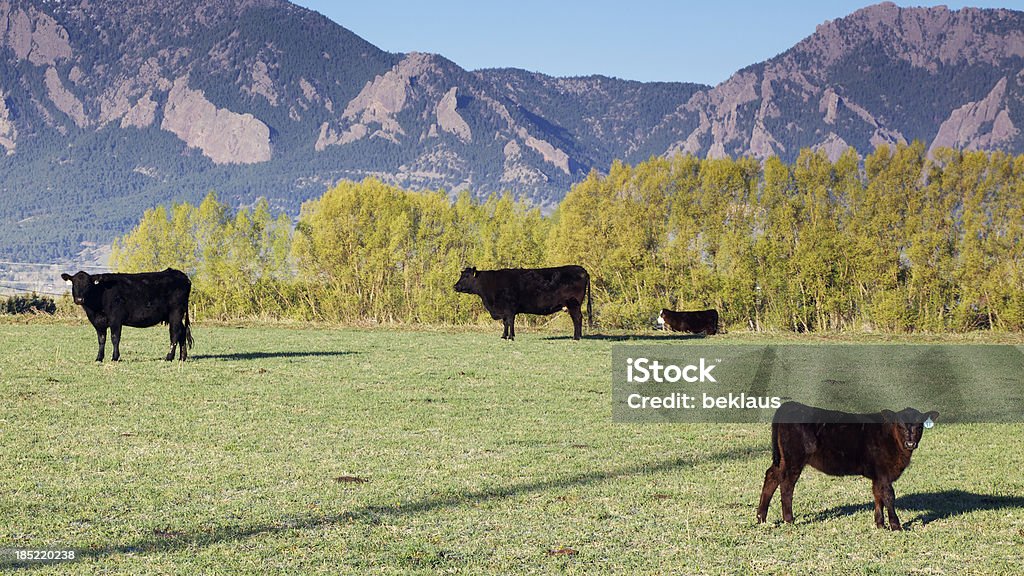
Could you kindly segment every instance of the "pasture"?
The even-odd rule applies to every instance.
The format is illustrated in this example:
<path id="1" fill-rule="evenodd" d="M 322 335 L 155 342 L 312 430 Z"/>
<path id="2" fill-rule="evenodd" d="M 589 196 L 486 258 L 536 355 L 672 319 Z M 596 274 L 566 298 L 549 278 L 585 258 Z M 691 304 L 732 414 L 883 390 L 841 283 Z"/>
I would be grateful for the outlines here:
<path id="1" fill-rule="evenodd" d="M 612 422 L 610 400 L 611 336 L 572 341 L 564 328 L 523 327 L 514 344 L 500 340 L 497 322 L 485 329 L 337 328 L 318 326 L 192 326 L 196 344 L 187 363 L 165 362 L 167 329 L 125 329 L 121 364 L 95 363 L 95 333 L 86 322 L 0 324 L 0 549 L 66 548 L 76 550 L 75 562 L 23 567 L 22 573 L 496 574 L 501 573 L 633 574 L 708 573 L 1018 574 L 1024 572 L 1024 425 L 938 425 L 927 432 L 905 475 L 896 483 L 897 509 L 908 531 L 894 534 L 873 528 L 870 481 L 806 471 L 795 491 L 795 525 L 782 525 L 776 496 L 766 525 L 755 525 L 755 508 L 765 469 L 770 464 L 769 425 L 622 424 Z M 832 338 L 730 334 L 716 337 L 715 343 L 773 340 L 827 344 Z M 643 344 L 672 343 L 650 333 Z"/>

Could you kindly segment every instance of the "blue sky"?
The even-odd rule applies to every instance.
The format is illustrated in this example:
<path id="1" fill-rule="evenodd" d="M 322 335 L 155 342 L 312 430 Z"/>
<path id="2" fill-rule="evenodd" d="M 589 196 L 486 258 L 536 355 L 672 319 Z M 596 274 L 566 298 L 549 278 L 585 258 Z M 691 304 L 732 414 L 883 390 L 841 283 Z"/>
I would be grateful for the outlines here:
<path id="1" fill-rule="evenodd" d="M 826 20 L 839 18 L 872 3 L 841 0 L 803 0 L 784 2 L 748 0 L 711 0 L 704 2 L 660 0 L 519 0 L 504 2 L 481 0 L 378 0 L 374 1 L 300 0 L 295 3 L 321 13 L 385 51 L 405 53 L 415 51 L 438 53 L 469 70 L 494 67 L 513 67 L 559 76 L 599 74 L 633 80 L 697 82 L 716 85 L 738 69 L 771 58 L 814 32 L 816 26 Z M 1024 11 L 1024 0 L 978 1 L 968 3 L 946 2 L 947 7 L 1001 7 Z M 899 1 L 900 6 L 936 5 Z"/>

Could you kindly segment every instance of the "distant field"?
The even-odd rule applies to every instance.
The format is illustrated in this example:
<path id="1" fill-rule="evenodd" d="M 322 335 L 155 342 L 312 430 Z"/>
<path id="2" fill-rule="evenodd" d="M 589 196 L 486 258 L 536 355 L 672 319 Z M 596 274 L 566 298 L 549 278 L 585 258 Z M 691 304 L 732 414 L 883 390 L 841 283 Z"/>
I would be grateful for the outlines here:
<path id="1" fill-rule="evenodd" d="M 513 344 L 501 341 L 498 323 L 486 330 L 194 325 L 193 359 L 184 364 L 164 362 L 166 329 L 125 330 L 120 364 L 94 364 L 95 335 L 86 323 L 0 324 L 0 549 L 68 548 L 76 550 L 76 562 L 32 567 L 24 573 L 153 573 L 365 574 L 509 573 L 630 574 L 707 573 L 1024 574 L 1024 425 L 939 425 L 927 432 L 913 463 L 895 487 L 906 533 L 878 532 L 872 523 L 870 482 L 859 478 L 832 478 L 808 469 L 796 488 L 796 525 L 781 525 L 777 496 L 767 526 L 754 524 L 755 505 L 769 456 L 767 425 L 714 425 L 617 424 L 610 420 L 610 349 L 616 338 L 567 339 L 568 331 L 524 327 Z M 730 334 L 715 338 L 715 343 L 762 341 L 833 342 L 836 338 Z M 1020 342 L 1020 337 L 973 336 L 943 340 Z M 666 343 L 651 334 L 644 344 Z"/>

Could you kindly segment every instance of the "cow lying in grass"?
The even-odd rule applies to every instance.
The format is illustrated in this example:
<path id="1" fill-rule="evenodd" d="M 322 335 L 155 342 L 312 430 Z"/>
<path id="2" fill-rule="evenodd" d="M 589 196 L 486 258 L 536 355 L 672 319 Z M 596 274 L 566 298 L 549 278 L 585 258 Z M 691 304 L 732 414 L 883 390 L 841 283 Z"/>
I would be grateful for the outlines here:
<path id="1" fill-rule="evenodd" d="M 938 416 L 937 412 L 922 413 L 909 407 L 897 413 L 886 410 L 873 414 L 853 414 L 816 408 L 793 402 L 786 402 L 776 411 L 771 428 L 772 465 L 767 469 L 757 512 L 757 522 L 765 522 L 770 501 L 777 488 L 781 486 L 782 515 L 785 522 L 793 523 L 792 500 L 794 487 L 805 465 L 809 465 L 829 475 L 861 475 L 871 479 L 875 505 L 874 511 L 875 525 L 884 529 L 883 506 L 888 513 L 889 527 L 900 531 L 902 527 L 894 507 L 895 494 L 892 486 L 909 464 L 913 451 L 918 447 L 924 427 L 930 427 Z"/>
<path id="2" fill-rule="evenodd" d="M 697 334 L 714 335 L 718 333 L 719 317 L 717 310 L 713 309 L 694 311 L 674 311 L 663 308 L 656 322 L 663 328 L 678 332 L 687 332 Z"/>

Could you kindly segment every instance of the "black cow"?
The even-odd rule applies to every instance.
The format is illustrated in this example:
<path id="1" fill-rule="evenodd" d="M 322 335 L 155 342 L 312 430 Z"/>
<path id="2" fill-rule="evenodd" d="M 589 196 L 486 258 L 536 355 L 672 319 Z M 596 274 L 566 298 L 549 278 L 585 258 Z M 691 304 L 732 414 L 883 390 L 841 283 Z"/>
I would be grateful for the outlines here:
<path id="1" fill-rule="evenodd" d="M 503 339 L 515 340 L 515 315 L 521 313 L 547 315 L 565 309 L 572 319 L 574 328 L 574 339 L 579 340 L 582 334 L 582 304 L 585 295 L 587 302 L 588 323 L 592 326 L 592 318 L 589 274 L 582 266 L 571 265 L 551 268 L 529 269 L 505 269 L 481 271 L 471 267 L 464 269 L 454 288 L 456 292 L 480 295 L 485 307 L 494 319 L 503 321 Z"/>
<path id="2" fill-rule="evenodd" d="M 188 313 L 188 305 L 192 282 L 183 272 L 169 268 L 163 271 L 133 274 L 99 274 L 93 275 L 80 271 L 74 275 L 62 274 L 61 278 L 72 283 L 72 293 L 75 303 L 82 306 L 97 333 L 99 348 L 96 361 L 103 362 L 107 328 L 109 328 L 113 345 L 112 362 L 120 359 L 119 346 L 122 327 L 150 327 L 162 322 L 169 324 L 171 350 L 166 357 L 168 361 L 174 358 L 176 347 L 180 346 L 180 361 L 187 359 L 187 347 L 193 346 Z"/>
<path id="3" fill-rule="evenodd" d="M 795 402 L 786 402 L 777 410 L 772 422 L 772 465 L 766 470 L 756 521 L 764 523 L 770 501 L 776 489 L 781 485 L 782 514 L 785 522 L 793 523 L 792 500 L 794 487 L 805 465 L 809 465 L 829 475 L 860 475 L 871 479 L 875 504 L 874 513 L 876 527 L 884 528 L 883 507 L 887 510 L 890 528 L 895 531 L 903 529 L 894 507 L 895 497 L 893 484 L 909 464 L 913 452 L 918 446 L 925 426 L 939 417 L 937 412 L 922 413 L 909 407 L 897 413 L 887 410 L 871 414 L 853 414 L 811 407 Z"/>
<path id="4" fill-rule="evenodd" d="M 677 332 L 702 333 L 709 335 L 718 334 L 719 318 L 717 310 L 712 309 L 697 311 L 674 311 L 667 309 L 662 309 L 658 319 L 658 324 Z"/>

